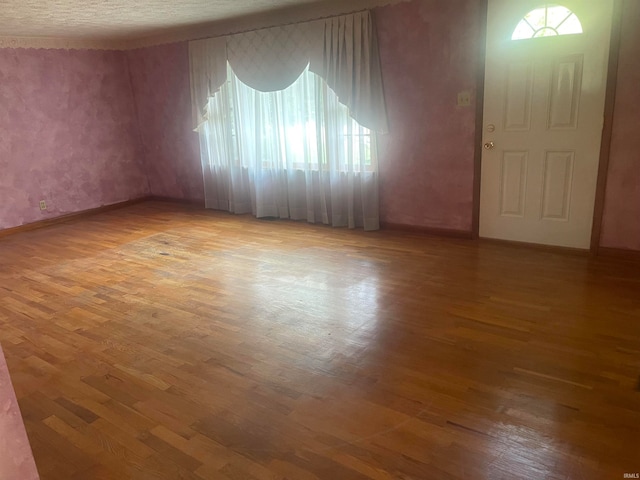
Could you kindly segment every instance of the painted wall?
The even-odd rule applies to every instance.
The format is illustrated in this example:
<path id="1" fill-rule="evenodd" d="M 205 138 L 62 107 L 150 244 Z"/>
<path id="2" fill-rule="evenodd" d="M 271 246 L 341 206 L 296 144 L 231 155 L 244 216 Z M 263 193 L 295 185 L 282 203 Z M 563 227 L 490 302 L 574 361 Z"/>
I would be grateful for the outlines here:
<path id="1" fill-rule="evenodd" d="M 402 224 L 424 227 L 472 231 L 475 107 L 456 107 L 458 91 L 470 90 L 474 104 L 478 59 L 478 39 L 480 35 L 479 2 L 473 0 L 427 1 L 416 0 L 376 9 L 376 16 L 387 106 L 391 133 L 380 137 L 381 218 L 383 222 Z"/>
<path id="2" fill-rule="evenodd" d="M 146 195 L 150 191 L 143 167 L 135 114 L 124 54 L 120 52 L 28 49 L 0 49 L 0 228 L 12 227 L 46 218 L 97 207 Z M 38 204 L 42 198 L 47 202 L 48 209 L 41 213 Z"/>
<path id="3" fill-rule="evenodd" d="M 603 221 L 601 236 L 601 245 L 607 247 L 640 250 L 640 137 L 639 133 L 640 119 L 640 31 L 640 3 L 636 0 L 625 0 L 616 98 L 611 152 Z"/>
<path id="4" fill-rule="evenodd" d="M 183 42 L 126 52 L 138 115 L 146 169 L 153 195 L 171 198 L 204 201 L 204 191 L 199 149 L 198 136 L 192 129 L 189 71 L 188 43 Z"/>

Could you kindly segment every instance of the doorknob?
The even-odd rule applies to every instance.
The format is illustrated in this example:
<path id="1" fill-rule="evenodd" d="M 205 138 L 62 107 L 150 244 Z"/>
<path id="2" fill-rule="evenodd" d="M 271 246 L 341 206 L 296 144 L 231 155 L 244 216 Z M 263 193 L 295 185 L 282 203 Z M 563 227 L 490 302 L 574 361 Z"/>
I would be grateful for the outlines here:
<path id="1" fill-rule="evenodd" d="M 493 141 L 489 141 L 489 142 L 484 143 L 484 149 L 489 150 L 493 149 L 495 145 Z"/>

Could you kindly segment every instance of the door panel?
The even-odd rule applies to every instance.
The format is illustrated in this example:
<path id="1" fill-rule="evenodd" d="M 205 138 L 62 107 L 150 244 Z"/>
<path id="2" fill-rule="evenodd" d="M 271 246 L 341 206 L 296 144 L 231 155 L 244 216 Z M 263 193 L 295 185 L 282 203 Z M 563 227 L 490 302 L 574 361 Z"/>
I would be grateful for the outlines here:
<path id="1" fill-rule="evenodd" d="M 553 66 L 552 75 L 548 126 L 549 130 L 568 129 L 576 129 L 577 125 L 579 101 L 581 95 L 582 73 L 583 55 L 579 54 L 565 57 L 561 57 L 557 58 Z"/>
<path id="2" fill-rule="evenodd" d="M 612 8 L 612 0 L 559 0 L 561 4 L 573 11 L 582 23 L 583 33 L 521 40 L 510 40 L 514 29 L 526 14 L 541 4 L 533 1 L 489 0 L 483 141 L 489 149 L 483 150 L 481 176 L 480 234 L 485 237 L 588 249 L 590 241 L 602 126 Z"/>
<path id="3" fill-rule="evenodd" d="M 554 220 L 569 221 L 569 215 L 571 196 L 571 190 L 573 175 L 573 167 L 575 152 L 566 152 L 546 152 L 544 164 L 542 211 L 542 219 L 547 220 Z"/>
<path id="4" fill-rule="evenodd" d="M 502 216 L 512 216 L 523 217 L 525 201 L 527 164 L 527 152 L 504 152 L 502 163 L 501 188 L 501 205 L 500 212 Z"/>
<path id="5" fill-rule="evenodd" d="M 507 64 L 506 96 L 504 104 L 504 127 L 505 131 L 526 131 L 530 130 L 531 115 L 531 108 L 533 80 L 533 64 L 529 62 L 524 63 L 519 62 Z"/>

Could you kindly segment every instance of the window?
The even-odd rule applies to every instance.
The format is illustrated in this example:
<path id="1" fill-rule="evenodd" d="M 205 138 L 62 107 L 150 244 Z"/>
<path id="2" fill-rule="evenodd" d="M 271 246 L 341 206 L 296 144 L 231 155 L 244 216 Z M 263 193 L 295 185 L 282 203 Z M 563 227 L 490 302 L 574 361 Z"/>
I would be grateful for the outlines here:
<path id="1" fill-rule="evenodd" d="M 240 214 L 251 213 L 258 218 L 273 217 L 327 224 L 334 226 L 375 230 L 379 228 L 378 182 L 379 178 L 375 132 L 388 130 L 375 30 L 368 10 L 328 19 L 270 28 L 224 37 L 189 42 L 192 103 L 195 123 L 199 135 L 205 204 L 207 208 L 220 209 Z M 345 68 L 344 61 L 348 58 L 349 68 Z"/>
<path id="2" fill-rule="evenodd" d="M 198 127 L 207 207 L 226 210 L 236 213 L 252 213 L 258 218 L 273 217 L 326 223 L 334 226 L 363 227 L 367 230 L 379 229 L 378 198 L 378 168 L 375 133 L 361 125 L 351 117 L 349 108 L 342 104 L 323 78 L 306 68 L 288 88 L 273 92 L 262 92 L 244 84 L 228 64 L 227 80 L 216 94 L 207 101 L 207 120 Z"/>
<path id="3" fill-rule="evenodd" d="M 549 4 L 533 10 L 526 14 L 516 27 L 512 35 L 512 40 L 516 40 L 565 35 L 578 34 L 583 33 L 582 26 L 577 16 L 570 10 L 563 6 Z"/>
<path id="4" fill-rule="evenodd" d="M 258 167 L 276 169 L 328 170 L 331 163 L 338 171 L 353 171 L 370 170 L 374 164 L 375 149 L 372 143 L 372 132 L 351 118 L 348 108 L 339 102 L 335 93 L 329 88 L 324 80 L 307 68 L 293 84 L 283 90 L 274 92 L 260 92 L 244 84 L 228 65 L 228 80 L 216 97 L 210 100 L 210 123 L 217 124 L 214 129 L 227 134 L 216 141 L 229 144 L 225 153 L 231 157 L 231 162 L 243 167 Z"/>

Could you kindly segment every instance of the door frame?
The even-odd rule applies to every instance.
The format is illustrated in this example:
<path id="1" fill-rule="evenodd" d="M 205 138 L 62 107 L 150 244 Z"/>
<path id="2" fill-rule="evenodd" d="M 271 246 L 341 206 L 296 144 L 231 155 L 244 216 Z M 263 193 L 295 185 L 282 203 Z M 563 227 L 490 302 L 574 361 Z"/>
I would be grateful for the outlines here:
<path id="1" fill-rule="evenodd" d="M 613 6 L 612 23 L 605 95 L 604 114 L 604 122 L 602 131 L 592 227 L 590 249 L 591 254 L 597 255 L 599 249 L 602 226 L 613 126 L 621 36 L 623 5 L 623 0 L 614 0 Z M 472 239 L 479 239 L 480 213 L 481 166 L 482 164 L 484 120 L 483 116 L 484 106 L 487 22 L 488 4 L 489 0 L 481 0 L 479 8 L 480 37 L 478 41 L 476 83 L 474 157 L 472 232 Z"/>

